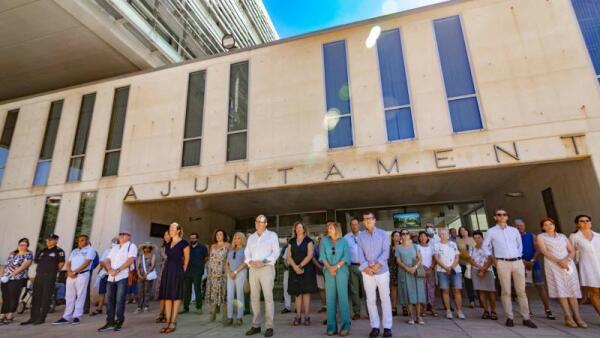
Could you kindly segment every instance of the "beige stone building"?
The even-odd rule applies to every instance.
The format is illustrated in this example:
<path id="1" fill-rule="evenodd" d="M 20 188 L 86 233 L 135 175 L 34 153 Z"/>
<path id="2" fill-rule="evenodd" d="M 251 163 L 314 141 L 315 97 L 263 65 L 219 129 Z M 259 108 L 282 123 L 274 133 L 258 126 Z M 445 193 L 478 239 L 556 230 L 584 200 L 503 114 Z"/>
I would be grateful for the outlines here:
<path id="1" fill-rule="evenodd" d="M 60 246 L 70 251 L 75 233 L 89 233 L 94 246 L 101 251 L 121 228 L 132 228 L 135 243 L 149 240 L 159 243 L 165 224 L 180 222 L 188 233 L 198 231 L 203 242 L 210 242 L 214 229 L 252 231 L 254 215 L 267 214 L 270 225 L 283 238 L 289 235 L 293 221 L 304 219 L 313 234 L 321 233 L 328 218 L 345 224 L 366 209 L 374 210 L 380 226 L 388 230 L 403 227 L 419 230 L 426 224 L 487 230 L 495 207 L 505 207 L 512 217 L 523 217 L 537 233 L 540 217 L 555 216 L 564 232 L 574 231 L 573 217 L 582 212 L 600 220 L 600 93 L 595 64 L 594 31 L 589 29 L 590 2 L 575 0 L 464 0 L 439 4 L 215 56 L 0 103 L 1 154 L 0 159 L 0 255 L 16 247 L 17 238 L 27 236 L 33 243 L 53 232 L 61 235 Z"/>

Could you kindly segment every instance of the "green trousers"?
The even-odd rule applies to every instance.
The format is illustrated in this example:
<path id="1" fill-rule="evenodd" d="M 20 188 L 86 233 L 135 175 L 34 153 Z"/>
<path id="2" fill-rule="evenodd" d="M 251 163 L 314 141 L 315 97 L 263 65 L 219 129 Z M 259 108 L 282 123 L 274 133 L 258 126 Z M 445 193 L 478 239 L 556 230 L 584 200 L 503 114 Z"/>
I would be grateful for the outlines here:
<path id="1" fill-rule="evenodd" d="M 344 267 L 337 271 L 335 276 L 330 276 L 328 271 L 324 271 L 324 276 L 326 285 L 327 311 L 327 333 L 339 333 L 336 316 L 338 311 L 340 315 L 341 325 L 340 331 L 350 331 L 351 326 L 348 293 L 349 270 Z M 339 311 L 336 310 L 339 306 Z"/>
<path id="2" fill-rule="evenodd" d="M 192 287 L 194 287 L 194 290 L 196 302 L 196 309 L 200 310 L 202 307 L 203 300 L 201 288 L 202 279 L 203 275 L 203 271 L 197 271 L 199 272 L 191 271 L 187 271 L 184 277 L 183 302 L 183 306 L 184 310 L 189 310 L 192 292 Z"/>
<path id="3" fill-rule="evenodd" d="M 350 272 L 349 273 L 349 279 L 350 295 L 352 302 L 352 306 L 353 314 L 360 315 L 361 311 L 361 300 L 360 296 L 363 289 L 362 274 L 360 270 L 359 271 L 359 266 L 351 265 L 349 268 Z"/>

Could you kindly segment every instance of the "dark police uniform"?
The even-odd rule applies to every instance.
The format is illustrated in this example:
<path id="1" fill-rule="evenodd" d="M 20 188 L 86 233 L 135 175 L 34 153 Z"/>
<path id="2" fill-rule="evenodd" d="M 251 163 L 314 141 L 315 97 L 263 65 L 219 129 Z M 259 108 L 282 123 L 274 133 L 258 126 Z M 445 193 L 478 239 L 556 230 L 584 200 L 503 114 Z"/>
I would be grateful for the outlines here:
<path id="1" fill-rule="evenodd" d="M 65 262 L 65 252 L 60 248 L 56 246 L 50 249 L 45 248 L 38 253 L 35 261 L 37 264 L 36 275 L 33 284 L 33 292 L 31 314 L 31 320 L 35 322 L 43 322 L 45 319 L 50 307 L 50 301 L 55 289 L 55 285 L 59 264 Z"/>

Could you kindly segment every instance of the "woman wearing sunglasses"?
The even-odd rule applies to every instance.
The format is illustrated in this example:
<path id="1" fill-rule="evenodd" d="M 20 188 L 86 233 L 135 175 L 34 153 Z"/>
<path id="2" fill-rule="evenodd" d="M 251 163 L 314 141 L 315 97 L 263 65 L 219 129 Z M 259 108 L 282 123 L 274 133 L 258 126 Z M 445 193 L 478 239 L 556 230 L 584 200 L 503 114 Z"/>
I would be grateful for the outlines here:
<path id="1" fill-rule="evenodd" d="M 592 230 L 592 220 L 590 216 L 586 215 L 579 215 L 575 217 L 575 221 L 578 231 L 574 234 L 570 236 L 571 241 L 576 252 L 578 259 L 581 284 L 588 292 L 590 301 L 598 314 L 600 314 L 600 233 L 596 232 Z"/>
<path id="2" fill-rule="evenodd" d="M 412 242 L 410 232 L 404 229 L 400 233 L 401 239 L 401 244 L 395 247 L 395 255 L 398 266 L 399 266 L 398 279 L 399 288 L 401 293 L 407 301 L 410 308 L 410 313 L 411 319 L 407 322 L 412 325 L 416 323 L 423 325 L 424 322 L 421 316 L 421 308 L 420 304 L 425 303 L 425 285 L 424 281 L 425 273 L 424 269 L 421 265 L 422 260 L 421 255 L 416 245 Z"/>
<path id="3" fill-rule="evenodd" d="M 324 276 L 326 284 L 327 310 L 327 336 L 338 334 L 338 325 L 336 317 L 336 309 L 339 303 L 339 314 L 341 322 L 339 336 L 348 336 L 351 326 L 348 293 L 350 251 L 347 243 L 342 237 L 342 233 L 340 225 L 333 221 L 327 221 L 327 236 L 321 240 L 320 253 L 320 260 L 324 265 Z"/>
<path id="4" fill-rule="evenodd" d="M 226 325 L 241 326 L 244 312 L 245 297 L 244 294 L 244 284 L 247 278 L 247 267 L 244 261 L 244 251 L 246 243 L 246 239 L 244 234 L 240 232 L 236 232 L 233 237 L 230 250 L 227 255 L 226 268 L 226 272 L 228 276 L 227 281 L 227 320 Z M 237 310 L 237 314 L 235 323 L 233 319 L 234 304 Z"/>

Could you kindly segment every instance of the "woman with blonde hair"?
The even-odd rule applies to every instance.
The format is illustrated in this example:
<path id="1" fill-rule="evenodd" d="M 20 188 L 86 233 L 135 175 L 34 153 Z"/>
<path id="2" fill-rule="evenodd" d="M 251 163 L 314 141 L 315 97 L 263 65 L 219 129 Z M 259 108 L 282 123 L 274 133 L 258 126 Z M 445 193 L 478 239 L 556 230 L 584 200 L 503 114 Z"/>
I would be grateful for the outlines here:
<path id="1" fill-rule="evenodd" d="M 226 325 L 241 326 L 244 313 L 244 305 L 245 301 L 244 290 L 244 284 L 247 278 L 247 267 L 244 261 L 245 258 L 244 251 L 246 244 L 246 238 L 244 234 L 240 232 L 236 232 L 233 237 L 231 247 L 228 251 L 226 265 L 226 272 L 228 276 L 227 281 L 227 320 Z M 233 319 L 234 304 L 237 309 L 237 317 L 235 323 Z"/>
<path id="2" fill-rule="evenodd" d="M 170 333 L 176 330 L 178 310 L 183 298 L 183 290 L 184 274 L 187 269 L 189 263 L 190 251 L 188 242 L 183 239 L 183 227 L 177 223 L 170 223 L 169 230 L 170 239 L 165 248 L 165 253 L 167 258 L 164 264 L 159 294 L 159 299 L 164 300 L 165 306 L 165 317 L 166 325 L 159 331 L 162 333 Z"/>
<path id="3" fill-rule="evenodd" d="M 293 228 L 293 236 L 288 243 L 287 254 L 287 260 L 289 264 L 288 293 L 295 297 L 296 317 L 292 325 L 296 326 L 300 325 L 302 320 L 301 315 L 304 314 L 304 326 L 310 325 L 310 318 L 309 314 L 311 293 L 317 292 L 315 264 L 311 264 L 314 252 L 314 243 L 312 239 L 307 236 L 307 230 L 305 226 L 302 222 L 295 222 Z"/>
<path id="4" fill-rule="evenodd" d="M 332 221 L 327 221 L 327 236 L 321 240 L 320 251 L 320 259 L 324 266 L 324 275 L 326 284 L 327 310 L 327 335 L 331 336 L 338 333 L 338 325 L 336 317 L 338 311 L 341 321 L 339 336 L 348 336 L 351 326 L 348 293 L 350 251 L 346 240 L 342 239 L 342 232 L 339 223 Z M 337 309 L 339 303 L 339 311 Z"/>
<path id="5" fill-rule="evenodd" d="M 226 303 L 227 305 L 226 297 L 227 283 L 225 269 L 227 254 L 229 248 L 228 237 L 224 230 L 220 229 L 216 229 L 213 236 L 213 243 L 210 247 L 209 252 L 209 258 L 207 268 L 207 273 L 206 296 L 207 303 L 210 307 L 211 314 L 210 321 L 216 321 L 217 306 L 221 312 L 222 318 L 222 322 L 226 325 Z"/>

